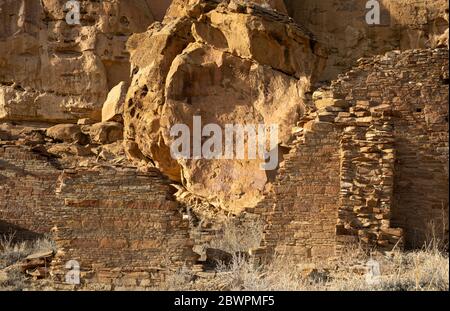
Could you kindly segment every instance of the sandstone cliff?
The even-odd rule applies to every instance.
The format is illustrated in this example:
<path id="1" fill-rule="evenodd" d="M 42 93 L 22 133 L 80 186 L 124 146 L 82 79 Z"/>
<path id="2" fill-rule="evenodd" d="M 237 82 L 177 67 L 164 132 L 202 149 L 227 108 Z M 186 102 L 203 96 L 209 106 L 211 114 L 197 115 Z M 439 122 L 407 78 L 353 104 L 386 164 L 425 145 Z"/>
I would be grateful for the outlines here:
<path id="1" fill-rule="evenodd" d="M 22 0 L 18 1 L 2 0 L 0 4 L 0 119 L 17 120 L 47 121 L 51 122 L 74 121 L 82 117 L 99 118 L 101 108 L 109 89 L 121 81 L 129 81 L 129 56 L 125 49 L 125 44 L 130 33 L 142 31 L 155 20 L 145 0 L 81 1 L 81 12 L 80 24 L 70 25 L 66 22 L 66 0 Z"/>
<path id="2" fill-rule="evenodd" d="M 366 8 L 367 0 L 349 0 L 345 1 L 323 0 L 318 1 L 314 0 L 285 0 L 289 14 L 298 22 L 309 28 L 316 36 L 319 42 L 323 42 L 328 47 L 329 57 L 327 67 L 320 78 L 324 80 L 332 80 L 339 74 L 353 66 L 358 58 L 381 54 L 391 50 L 402 50 L 442 46 L 448 45 L 448 0 L 420 0 L 416 1 L 402 0 L 379 0 L 381 12 L 379 25 L 367 25 L 365 14 L 370 11 Z"/>
<path id="3" fill-rule="evenodd" d="M 340 73 L 351 68 L 359 58 L 393 50 L 445 46 L 448 42 L 448 12 L 445 1 L 395 2 L 381 1 L 381 20 L 379 25 L 368 25 L 365 16 L 368 11 L 365 0 L 340 3 L 329 1 L 285 1 L 286 5 L 273 1 L 255 1 L 263 6 L 258 8 L 238 1 L 202 1 L 175 1 L 168 10 L 163 24 L 155 24 L 146 34 L 136 35 L 128 42 L 135 74 L 128 96 L 126 115 L 126 137 L 133 148 L 138 148 L 166 174 L 176 181 L 182 181 L 189 190 L 220 206 L 237 210 L 254 205 L 261 199 L 260 194 L 268 184 L 273 173 L 266 174 L 257 170 L 257 160 L 231 164 L 226 161 L 176 160 L 171 157 L 169 147 L 174 140 L 169 134 L 170 127 L 178 123 L 189 124 L 192 131 L 192 115 L 201 115 L 205 124 L 212 122 L 223 126 L 228 123 L 277 123 L 281 125 L 280 145 L 287 146 L 292 136 L 290 131 L 302 117 L 309 100 L 307 94 L 314 89 L 316 83 L 334 78 Z M 275 9 L 282 13 L 288 12 L 299 24 L 294 26 L 288 17 L 262 7 Z M 224 70 L 227 65 L 240 70 L 233 72 Z M 302 36 L 307 38 L 301 46 Z"/>

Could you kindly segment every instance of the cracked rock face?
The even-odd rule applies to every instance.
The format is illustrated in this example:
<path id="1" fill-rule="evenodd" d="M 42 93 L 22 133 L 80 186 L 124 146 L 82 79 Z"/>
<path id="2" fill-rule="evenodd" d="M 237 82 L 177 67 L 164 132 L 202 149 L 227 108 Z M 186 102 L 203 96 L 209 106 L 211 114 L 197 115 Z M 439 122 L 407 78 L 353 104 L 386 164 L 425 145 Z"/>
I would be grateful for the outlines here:
<path id="1" fill-rule="evenodd" d="M 365 14 L 369 11 L 366 7 L 368 0 L 348 0 L 344 1 L 326 0 L 285 0 L 286 6 L 290 16 L 310 29 L 315 35 L 318 41 L 324 43 L 329 52 L 329 57 L 327 67 L 321 75 L 322 80 L 334 80 L 338 74 L 344 72 L 352 67 L 359 58 L 382 54 L 388 51 L 429 48 L 448 45 L 448 1 L 444 0 L 379 0 L 380 6 L 380 25 L 367 25 Z"/>
<path id="2" fill-rule="evenodd" d="M 100 1 L 87 0 L 81 1 L 81 19 L 79 25 L 69 25 L 66 20 L 65 0 L 0 0 L 0 120 L 26 120 L 56 122 L 73 121 L 85 117 L 100 118 L 102 105 L 109 90 L 120 82 L 129 80 L 129 56 L 125 49 L 125 43 L 131 33 L 145 30 L 155 19 L 146 0 L 122 0 Z"/>
<path id="3" fill-rule="evenodd" d="M 279 124 L 278 144 L 289 144 L 292 129 L 305 112 L 305 94 L 326 60 L 323 50 L 310 38 L 308 31 L 295 24 L 285 15 L 253 5 L 243 5 L 234 1 L 218 4 L 218 1 L 175 1 L 162 24 L 157 22 L 145 33 L 132 36 L 129 42 L 132 66 L 134 74 L 125 105 L 125 138 L 136 143 L 145 156 L 152 159 L 160 170 L 174 180 L 183 182 L 188 190 L 235 213 L 258 203 L 271 173 L 260 169 L 261 160 L 244 159 L 240 160 L 174 159 L 170 153 L 170 148 L 176 137 L 170 136 L 170 130 L 174 124 L 186 124 L 193 132 L 193 116 L 200 116 L 202 125 L 213 123 L 219 125 L 224 132 L 225 124 L 244 125 Z"/>

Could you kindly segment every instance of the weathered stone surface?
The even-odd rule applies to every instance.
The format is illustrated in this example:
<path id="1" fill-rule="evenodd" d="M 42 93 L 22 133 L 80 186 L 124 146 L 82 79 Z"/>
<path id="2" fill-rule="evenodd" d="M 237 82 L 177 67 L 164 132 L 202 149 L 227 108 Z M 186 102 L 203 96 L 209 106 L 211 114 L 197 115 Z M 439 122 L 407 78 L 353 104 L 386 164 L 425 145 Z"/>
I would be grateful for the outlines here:
<path id="1" fill-rule="evenodd" d="M 154 20 L 146 0 L 81 1 L 81 25 L 69 25 L 66 21 L 65 0 L 19 0 L 19 1 L 0 1 L 0 119 L 17 120 L 37 120 L 57 122 L 72 121 L 85 117 L 101 118 L 101 108 L 109 89 L 120 82 L 129 80 L 129 64 L 128 55 L 125 49 L 125 42 L 132 32 L 144 31 Z"/>
<path id="2" fill-rule="evenodd" d="M 95 124 L 91 126 L 89 134 L 91 138 L 92 142 L 100 144 L 110 144 L 123 139 L 123 125 L 117 122 L 110 121 L 108 122 L 104 122 Z"/>
<path id="3" fill-rule="evenodd" d="M 78 125 L 82 126 L 95 124 L 96 123 L 95 120 L 88 118 L 82 118 L 84 119 L 79 119 L 77 122 Z"/>
<path id="4" fill-rule="evenodd" d="M 446 32 L 448 37 L 448 0 L 419 0 L 415 1 L 405 0 L 379 0 L 381 11 L 380 25 L 368 25 L 366 21 L 366 13 L 370 12 L 366 8 L 367 0 L 349 0 L 345 1 L 323 0 L 285 0 L 289 14 L 297 21 L 303 24 L 313 32 L 319 42 L 323 43 L 329 49 L 329 57 L 326 69 L 320 77 L 324 80 L 332 80 L 339 74 L 351 68 L 358 58 L 381 54 L 391 50 L 403 50 L 421 48 L 432 48 L 445 45 Z"/>
<path id="5" fill-rule="evenodd" d="M 351 242 L 383 250 L 404 247 L 420 247 L 432 237 L 448 243 L 448 9 L 442 0 L 382 1 L 382 25 L 364 25 L 365 0 L 333 1 L 286 1 L 290 14 L 313 30 L 314 35 L 285 16 L 282 1 L 175 0 L 163 22 L 152 24 L 146 32 L 133 35 L 128 43 L 132 66 L 123 45 L 130 33 L 144 31 L 154 18 L 161 20 L 169 1 L 105 1 L 83 0 L 82 26 L 66 26 L 62 0 L 0 1 L 0 234 L 16 231 L 19 238 L 37 238 L 52 231 L 59 250 L 52 262 L 52 280 L 64 281 L 66 261 L 76 258 L 82 264 L 82 282 L 106 284 L 109 289 L 153 286 L 162 281 L 166 272 L 193 263 L 195 272 L 219 258 L 229 262 L 231 253 L 208 249 L 211 238 L 223 229 L 222 221 L 235 212 L 240 223 L 247 217 L 265 220 L 263 245 L 248 253 L 254 257 L 268 256 L 275 251 L 295 258 L 297 263 L 334 256 Z M 280 124 L 280 168 L 275 172 L 261 172 L 258 160 L 229 161 L 175 160 L 169 154 L 173 139 L 168 132 L 174 123 L 187 123 L 192 130 L 192 116 L 201 115 L 203 124 Z M 125 127 L 119 122 L 100 122 L 100 108 L 109 90 L 121 81 L 128 82 L 131 71 L 133 78 L 124 109 Z M 108 120 L 121 121 L 124 84 L 111 92 Z M 47 261 L 31 257 L 29 275 L 38 278 L 49 274 Z M 325 55 L 316 40 L 328 46 L 331 56 L 323 74 Z M 306 274 L 314 280 L 320 274 L 314 265 Z M 183 184 L 168 181 L 160 171 Z M 333 83 L 314 84 L 333 77 Z M 206 257 L 195 264 L 199 254 Z M 383 52 L 375 57 L 356 59 Z M 8 277 L 0 270 L 0 279 Z"/>
<path id="6" fill-rule="evenodd" d="M 89 139 L 85 134 L 83 134 L 79 125 L 69 124 L 59 124 L 54 126 L 47 129 L 46 135 L 58 141 L 66 142 L 70 143 L 73 142 L 77 142 L 81 144 L 85 144 L 88 143 Z"/>
<path id="7" fill-rule="evenodd" d="M 128 86 L 126 82 L 123 81 L 111 89 L 103 106 L 102 111 L 102 122 L 113 121 L 123 122 L 123 115 L 125 99 L 128 88 Z"/>
<path id="8" fill-rule="evenodd" d="M 170 195 L 170 182 L 155 169 L 139 170 L 127 163 L 121 164 L 104 161 L 92 154 L 86 157 L 70 156 L 70 162 L 65 158 L 50 157 L 37 152 L 25 144 L 19 145 L 22 140 L 27 140 L 23 126 L 5 126 L 1 124 L 1 128 L 19 139 L 0 141 L 0 236 L 14 232 L 17 239 L 35 239 L 47 235 L 53 238 L 57 251 L 51 263 L 47 262 L 50 254 L 39 254 L 28 257 L 21 267 L 29 275 L 38 278 L 51 274 L 52 285 L 64 284 L 67 271 L 66 264 L 69 260 L 77 260 L 82 271 L 81 280 L 83 286 L 93 283 L 117 286 L 125 284 L 147 287 L 156 286 L 163 281 L 167 270 L 193 264 L 198 257 L 192 250 L 193 242 L 189 235 L 189 221 L 183 219 L 178 203 Z M 45 148 L 52 149 L 77 147 L 79 145 L 45 142 Z M 102 149 L 114 152 L 117 146 L 103 145 Z M 6 278 L 5 273 L 0 270 L 0 278 Z"/>
<path id="9" fill-rule="evenodd" d="M 55 155 L 59 157 L 67 158 L 80 157 L 91 156 L 94 154 L 93 153 L 89 147 L 82 146 L 78 145 L 63 143 L 62 144 L 58 144 L 51 146 L 44 150 L 50 154 Z"/>
<path id="10" fill-rule="evenodd" d="M 193 116 L 201 116 L 203 125 L 214 123 L 224 128 L 226 124 L 278 124 L 280 128 L 279 144 L 286 144 L 291 138 L 291 129 L 304 112 L 304 99 L 317 72 L 321 69 L 325 58 L 319 46 L 313 42 L 308 32 L 292 22 L 287 16 L 256 6 L 242 5 L 236 2 L 218 4 L 214 1 L 200 1 L 190 6 L 185 2 L 174 2 L 164 23 L 155 25 L 145 34 L 136 35 L 131 38 L 129 44 L 133 66 L 136 72 L 129 90 L 125 110 L 126 139 L 135 141 L 144 155 L 152 159 L 160 169 L 172 179 L 183 182 L 189 190 L 223 207 L 237 211 L 245 206 L 254 206 L 258 201 L 267 181 L 267 173 L 259 169 L 260 160 L 174 160 L 170 154 L 170 147 L 176 137 L 170 136 L 170 128 L 176 124 L 186 124 L 192 129 Z"/>

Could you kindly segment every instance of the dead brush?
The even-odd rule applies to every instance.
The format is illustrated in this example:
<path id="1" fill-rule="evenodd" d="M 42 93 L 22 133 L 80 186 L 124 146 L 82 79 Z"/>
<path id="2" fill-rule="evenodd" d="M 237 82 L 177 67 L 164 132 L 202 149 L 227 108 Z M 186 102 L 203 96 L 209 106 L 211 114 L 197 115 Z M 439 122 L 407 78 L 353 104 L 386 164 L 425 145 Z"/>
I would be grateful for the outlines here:
<path id="1" fill-rule="evenodd" d="M 56 247 L 54 243 L 50 238 L 46 237 L 30 241 L 23 241 L 17 242 L 15 233 L 3 236 L 0 236 L 0 291 L 13 291 L 22 290 L 26 288 L 28 281 L 24 274 L 21 273 L 19 264 L 23 259 L 32 254 L 41 252 L 52 251 L 56 251 Z"/>
<path id="2" fill-rule="evenodd" d="M 233 260 L 228 264 L 218 263 L 214 272 L 207 277 L 199 277 L 185 269 L 175 273 L 170 286 L 172 290 L 198 290 L 265 291 L 281 290 L 286 291 L 433 291 L 449 291 L 449 260 L 448 253 L 439 248 L 440 243 L 434 242 L 419 250 L 405 251 L 398 248 L 391 252 L 384 253 L 356 244 L 350 244 L 332 260 L 307 260 L 300 262 L 285 252 L 275 254 L 271 260 L 263 264 L 257 264 L 253 259 L 234 253 Z M 249 239 L 244 239 L 242 234 L 246 231 L 230 225 L 210 245 L 228 251 L 239 251 L 256 242 L 255 235 Z M 374 283 L 368 282 L 369 261 L 379 264 L 380 271 L 379 282 Z"/>
<path id="3" fill-rule="evenodd" d="M 209 247 L 218 249 L 234 254 L 241 252 L 246 252 L 253 248 L 259 247 L 263 236 L 263 222 L 258 219 L 240 219 L 230 218 L 222 224 L 222 228 L 210 242 Z"/>

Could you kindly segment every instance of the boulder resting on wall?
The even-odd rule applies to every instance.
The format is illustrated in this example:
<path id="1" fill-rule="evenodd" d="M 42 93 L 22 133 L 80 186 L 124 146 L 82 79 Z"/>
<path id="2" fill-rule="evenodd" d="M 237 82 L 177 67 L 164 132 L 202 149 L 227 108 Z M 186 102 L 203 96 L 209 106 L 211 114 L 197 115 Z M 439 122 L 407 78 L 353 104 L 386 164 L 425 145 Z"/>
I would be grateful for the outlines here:
<path id="1" fill-rule="evenodd" d="M 254 4 L 246 4 L 236 1 L 175 1 L 169 9 L 164 22 L 153 24 L 146 33 L 133 35 L 128 42 L 134 75 L 128 93 L 124 111 L 125 127 L 125 139 L 136 143 L 143 154 L 154 161 L 158 168 L 171 179 L 182 182 L 188 190 L 220 206 L 235 212 L 257 204 L 268 181 L 268 172 L 260 169 L 261 160 L 247 158 L 238 160 L 210 159 L 176 159 L 171 156 L 170 148 L 176 139 L 169 133 L 174 124 L 186 124 L 193 133 L 193 116 L 199 116 L 203 126 L 212 123 L 217 124 L 223 130 L 226 125 L 279 125 L 278 144 L 288 144 L 292 136 L 292 129 L 305 112 L 305 95 L 326 61 L 326 55 L 307 30 L 293 22 L 288 16 Z"/>

